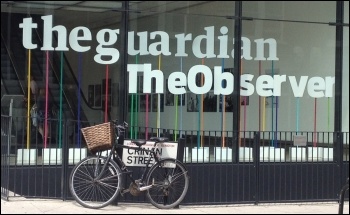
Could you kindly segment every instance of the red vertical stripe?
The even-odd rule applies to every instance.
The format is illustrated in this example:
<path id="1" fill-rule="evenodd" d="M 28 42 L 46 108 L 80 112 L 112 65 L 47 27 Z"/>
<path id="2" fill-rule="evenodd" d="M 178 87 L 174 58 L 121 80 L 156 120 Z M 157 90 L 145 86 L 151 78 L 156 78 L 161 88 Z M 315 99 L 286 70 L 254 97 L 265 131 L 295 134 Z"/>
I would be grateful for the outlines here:
<path id="1" fill-rule="evenodd" d="M 48 78 L 49 70 L 49 53 L 50 52 L 46 51 L 46 87 L 45 85 L 46 92 L 45 99 L 46 97 L 45 110 L 44 129 L 44 148 L 48 147 L 47 146 L 47 138 L 48 124 L 47 120 L 48 114 L 48 88 L 49 82 L 48 84 L 49 76 Z"/>
<path id="2" fill-rule="evenodd" d="M 109 72 L 108 68 L 109 68 L 107 64 L 106 66 L 106 82 L 105 87 L 106 85 L 105 90 L 105 122 L 108 122 L 108 84 Z"/>

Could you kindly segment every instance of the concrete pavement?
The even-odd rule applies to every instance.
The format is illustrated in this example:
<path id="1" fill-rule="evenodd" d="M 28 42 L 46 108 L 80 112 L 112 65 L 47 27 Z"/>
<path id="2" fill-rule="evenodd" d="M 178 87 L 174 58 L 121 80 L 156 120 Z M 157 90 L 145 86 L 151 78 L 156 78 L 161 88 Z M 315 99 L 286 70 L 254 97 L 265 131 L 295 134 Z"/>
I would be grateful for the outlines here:
<path id="1" fill-rule="evenodd" d="M 156 208 L 149 203 L 143 203 L 139 204 L 133 203 L 125 203 L 121 202 L 117 206 L 111 205 L 101 209 L 91 209 L 85 208 L 72 200 L 63 201 L 56 199 L 40 199 L 32 198 L 28 199 L 23 197 L 10 197 L 8 201 L 1 199 L 1 214 L 337 214 L 339 204 L 335 202 L 299 203 L 278 203 L 266 204 L 266 203 L 257 205 L 251 204 L 217 205 L 198 205 L 194 206 L 184 205 L 180 205 L 180 209 L 162 210 Z M 347 200 L 344 205 L 344 214 L 349 214 L 349 203 Z"/>

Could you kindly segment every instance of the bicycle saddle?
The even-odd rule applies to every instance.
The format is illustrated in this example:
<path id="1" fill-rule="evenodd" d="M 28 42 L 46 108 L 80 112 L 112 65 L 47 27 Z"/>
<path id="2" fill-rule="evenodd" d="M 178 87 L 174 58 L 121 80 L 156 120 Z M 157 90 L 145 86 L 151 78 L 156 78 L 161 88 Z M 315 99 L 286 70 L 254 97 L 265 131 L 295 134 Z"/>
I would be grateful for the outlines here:
<path id="1" fill-rule="evenodd" d="M 135 139 L 137 140 L 132 140 L 130 141 L 140 147 L 141 146 L 146 144 L 146 140 L 142 139 Z"/>
<path id="2" fill-rule="evenodd" d="M 168 138 L 166 137 L 152 137 L 151 136 L 150 141 L 160 142 L 164 142 L 168 141 Z"/>

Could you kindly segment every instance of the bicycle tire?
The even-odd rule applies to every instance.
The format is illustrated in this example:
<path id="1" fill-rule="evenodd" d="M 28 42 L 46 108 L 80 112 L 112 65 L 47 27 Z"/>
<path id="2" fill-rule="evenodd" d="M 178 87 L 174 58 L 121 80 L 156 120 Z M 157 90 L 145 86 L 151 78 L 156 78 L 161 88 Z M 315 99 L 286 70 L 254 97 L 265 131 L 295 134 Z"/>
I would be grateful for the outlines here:
<path id="1" fill-rule="evenodd" d="M 188 172 L 185 166 L 178 160 L 169 158 L 161 160 L 153 165 L 150 169 L 147 175 L 146 180 L 146 185 L 155 184 L 151 189 L 147 190 L 146 195 L 152 205 L 160 209 L 170 209 L 175 207 L 179 205 L 185 197 L 188 189 L 189 183 L 189 179 Z"/>
<path id="2" fill-rule="evenodd" d="M 345 195 L 347 194 L 345 193 L 349 191 L 349 184 L 347 180 L 347 184 L 344 185 L 341 189 L 339 195 L 339 201 L 338 210 L 338 214 L 343 214 L 344 207 Z"/>
<path id="3" fill-rule="evenodd" d="M 120 191 L 122 182 L 121 175 L 121 171 L 118 165 L 112 160 L 110 160 L 108 166 L 104 171 L 100 179 L 98 180 L 95 179 L 95 172 L 98 174 L 103 166 L 107 158 L 105 157 L 90 156 L 90 157 L 85 158 L 78 163 L 76 165 L 72 170 L 69 180 L 69 185 L 70 191 L 74 199 L 81 205 L 87 208 L 96 209 L 104 207 L 110 204 L 118 195 Z"/>

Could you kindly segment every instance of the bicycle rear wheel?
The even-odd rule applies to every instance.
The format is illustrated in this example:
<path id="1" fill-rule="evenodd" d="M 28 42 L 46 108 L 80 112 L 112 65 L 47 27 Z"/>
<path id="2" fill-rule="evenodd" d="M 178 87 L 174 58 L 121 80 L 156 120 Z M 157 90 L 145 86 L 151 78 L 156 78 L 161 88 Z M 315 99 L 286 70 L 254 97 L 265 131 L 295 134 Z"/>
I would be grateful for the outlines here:
<path id="1" fill-rule="evenodd" d="M 104 164 L 107 158 L 103 157 L 92 156 L 84 159 L 79 162 L 73 169 L 70 176 L 69 185 L 70 190 L 72 195 L 77 202 L 83 206 L 89 208 L 95 209 L 104 207 L 110 204 L 118 195 L 120 191 L 121 183 L 121 170 L 113 160 L 111 160 L 103 171 L 100 178 L 96 178 L 101 172 Z"/>
<path id="2" fill-rule="evenodd" d="M 184 165 L 179 161 L 175 159 L 164 159 L 152 166 L 147 175 L 146 180 L 147 185 L 153 184 L 152 188 L 148 190 L 146 194 L 152 205 L 160 209 L 170 209 L 175 207 L 179 205 L 184 198 L 187 192 L 189 184 L 189 179 L 188 172 Z"/>

